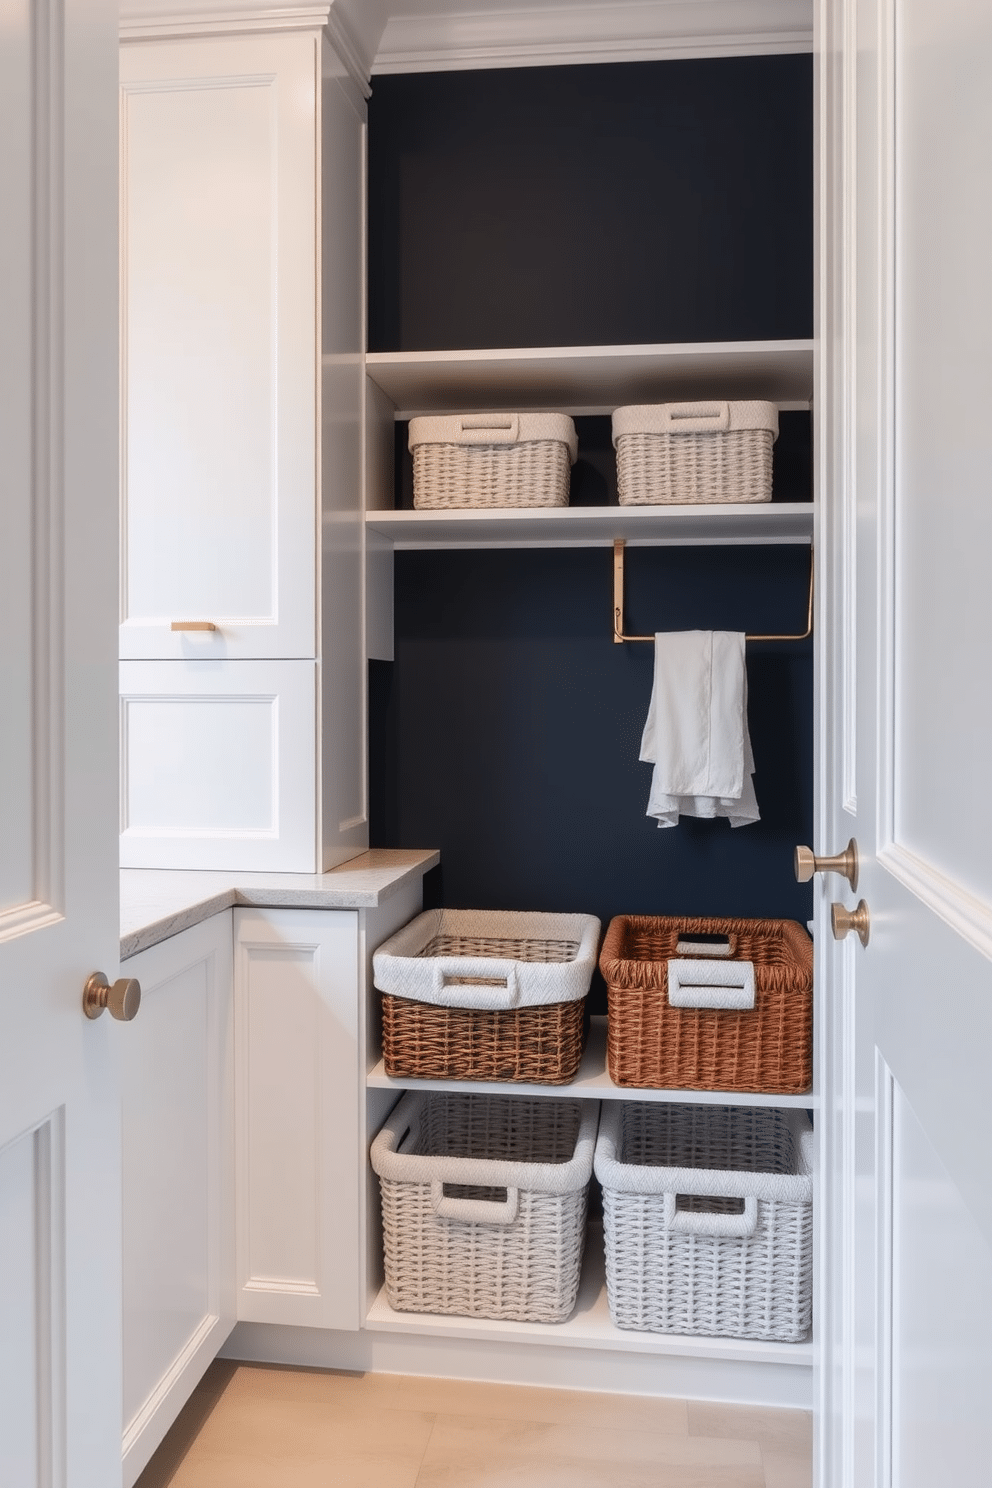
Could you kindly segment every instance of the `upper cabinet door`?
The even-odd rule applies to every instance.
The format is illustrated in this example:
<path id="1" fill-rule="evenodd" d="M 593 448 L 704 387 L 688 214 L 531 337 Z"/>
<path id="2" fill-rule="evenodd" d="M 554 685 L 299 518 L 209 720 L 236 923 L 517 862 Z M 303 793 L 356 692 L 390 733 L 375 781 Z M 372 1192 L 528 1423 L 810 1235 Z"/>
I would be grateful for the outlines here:
<path id="1" fill-rule="evenodd" d="M 313 34 L 126 44 L 121 53 L 122 497 L 121 658 L 314 658 L 315 618 L 318 326 L 317 320 L 318 40 Z"/>

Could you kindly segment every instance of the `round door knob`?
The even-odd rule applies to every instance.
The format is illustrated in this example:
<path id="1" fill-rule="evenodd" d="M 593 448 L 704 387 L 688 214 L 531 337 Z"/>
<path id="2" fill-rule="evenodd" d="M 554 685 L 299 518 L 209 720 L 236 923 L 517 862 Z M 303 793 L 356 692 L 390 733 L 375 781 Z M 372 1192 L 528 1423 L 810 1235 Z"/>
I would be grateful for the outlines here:
<path id="1" fill-rule="evenodd" d="M 831 915 L 832 931 L 835 939 L 842 940 L 853 930 L 857 933 L 863 947 L 867 947 L 870 934 L 870 914 L 866 903 L 862 898 L 854 910 L 850 910 L 840 903 L 834 903 L 831 907 Z"/>
<path id="2" fill-rule="evenodd" d="M 130 1021 L 136 1016 L 140 1005 L 141 991 L 139 981 L 133 978 L 120 978 L 111 985 L 103 973 L 95 972 L 88 979 L 84 987 L 83 1005 L 87 1018 L 96 1019 L 107 1008 L 115 1020 Z"/>
<path id="3" fill-rule="evenodd" d="M 858 881 L 858 854 L 856 841 L 852 838 L 844 852 L 833 856 L 816 857 L 808 846 L 797 846 L 794 855 L 794 868 L 796 880 L 801 883 L 808 882 L 816 872 L 835 872 L 848 879 L 852 892 L 856 892 Z"/>

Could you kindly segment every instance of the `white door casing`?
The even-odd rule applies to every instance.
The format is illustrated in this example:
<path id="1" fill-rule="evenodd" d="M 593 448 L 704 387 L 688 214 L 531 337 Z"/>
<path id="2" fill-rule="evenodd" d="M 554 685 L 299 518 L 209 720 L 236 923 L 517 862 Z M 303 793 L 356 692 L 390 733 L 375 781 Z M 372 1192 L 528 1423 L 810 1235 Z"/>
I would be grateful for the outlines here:
<path id="1" fill-rule="evenodd" d="M 115 700 L 117 413 L 117 38 L 115 9 L 99 0 L 2 0 L 0 7 L 0 197 L 4 205 L 0 278 L 0 429 L 4 453 L 0 550 L 0 1147 L 0 1481 L 4 1488 L 107 1488 L 120 1480 L 120 1149 L 117 1050 L 108 1015 L 93 1023 L 82 1014 L 82 984 L 95 968 L 116 976 L 119 941 L 117 882 Z"/>
<path id="2" fill-rule="evenodd" d="M 827 1334 L 823 1483 L 911 1488 L 947 1481 L 966 1488 L 986 1483 L 992 1442 L 986 1399 L 992 1379 L 992 1197 L 983 1105 L 992 1037 L 992 876 L 989 856 L 992 804 L 983 790 L 992 708 L 982 603 L 992 532 L 981 410 L 992 394 L 986 342 L 992 307 L 985 249 L 992 227 L 992 180 L 986 144 L 992 133 L 992 15 L 983 1 L 858 0 L 824 10 L 820 43 L 837 42 L 837 71 L 825 44 L 827 255 L 824 283 L 824 384 L 832 414 L 823 433 L 821 479 L 837 498 L 824 540 L 835 558 L 824 606 L 830 614 L 824 707 L 830 741 L 823 847 L 830 852 L 856 834 L 864 866 L 858 890 L 872 913 L 870 945 L 824 946 L 831 899 L 855 903 L 842 880 L 830 878 L 818 891 L 821 986 L 829 988 L 825 1193 Z"/>

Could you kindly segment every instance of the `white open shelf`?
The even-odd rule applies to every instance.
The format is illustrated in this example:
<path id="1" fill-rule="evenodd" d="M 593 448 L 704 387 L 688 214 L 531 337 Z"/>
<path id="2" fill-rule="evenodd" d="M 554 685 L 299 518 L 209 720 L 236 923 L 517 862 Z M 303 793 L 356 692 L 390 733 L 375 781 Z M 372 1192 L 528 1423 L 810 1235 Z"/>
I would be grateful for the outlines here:
<path id="1" fill-rule="evenodd" d="M 406 550 L 435 548 L 609 546 L 619 537 L 633 546 L 675 546 L 808 544 L 812 540 L 815 509 L 812 502 L 631 507 L 577 507 L 509 509 L 468 509 L 441 511 L 379 510 L 366 513 L 367 528 L 389 540 L 395 549 Z"/>
<path id="2" fill-rule="evenodd" d="M 562 1346 L 780 1364 L 811 1368 L 815 1349 L 811 1341 L 793 1344 L 753 1340 L 639 1332 L 616 1327 L 610 1318 L 606 1288 L 602 1225 L 589 1224 L 577 1305 L 570 1319 L 558 1324 L 508 1322 L 501 1320 L 420 1314 L 393 1311 L 382 1288 L 368 1314 L 365 1326 L 372 1330 L 494 1341 L 521 1341 Z"/>
<path id="3" fill-rule="evenodd" d="M 813 393 L 814 341 L 807 340 L 642 345 L 367 353 L 366 372 L 396 406 L 398 419 L 423 414 L 506 409 L 545 409 L 575 414 L 611 412 L 621 405 L 711 397 L 762 399 L 793 407 L 808 407 Z"/>
<path id="4" fill-rule="evenodd" d="M 525 1082 L 500 1082 L 394 1079 L 385 1074 L 383 1060 L 378 1062 L 367 1078 L 367 1087 L 395 1090 L 398 1094 L 408 1089 L 440 1089 L 492 1094 L 496 1092 L 508 1094 L 626 1100 L 776 1107 L 796 1107 L 807 1110 L 816 1110 L 819 1097 L 811 1093 L 797 1095 L 667 1089 L 637 1089 L 614 1086 L 607 1069 L 606 1049 L 607 1021 L 604 1016 L 593 1016 L 590 1021 L 590 1032 L 578 1074 L 569 1085 L 555 1086 Z"/>

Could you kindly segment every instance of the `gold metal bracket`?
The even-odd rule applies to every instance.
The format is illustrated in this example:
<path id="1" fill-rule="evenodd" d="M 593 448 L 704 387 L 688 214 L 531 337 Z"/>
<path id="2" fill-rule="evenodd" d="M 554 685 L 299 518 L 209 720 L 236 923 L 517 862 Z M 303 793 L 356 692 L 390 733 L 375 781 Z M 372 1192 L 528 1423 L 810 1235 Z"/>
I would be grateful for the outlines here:
<path id="1" fill-rule="evenodd" d="M 616 644 L 632 642 L 654 642 L 654 635 L 626 635 L 623 630 L 624 598 L 625 539 L 614 539 L 614 610 L 613 637 Z M 805 640 L 812 635 L 813 625 L 814 579 L 815 570 L 812 544 L 810 550 L 810 573 L 806 628 L 801 634 L 784 634 L 778 635 L 746 634 L 747 642 L 761 642 L 778 641 L 789 642 Z"/>

